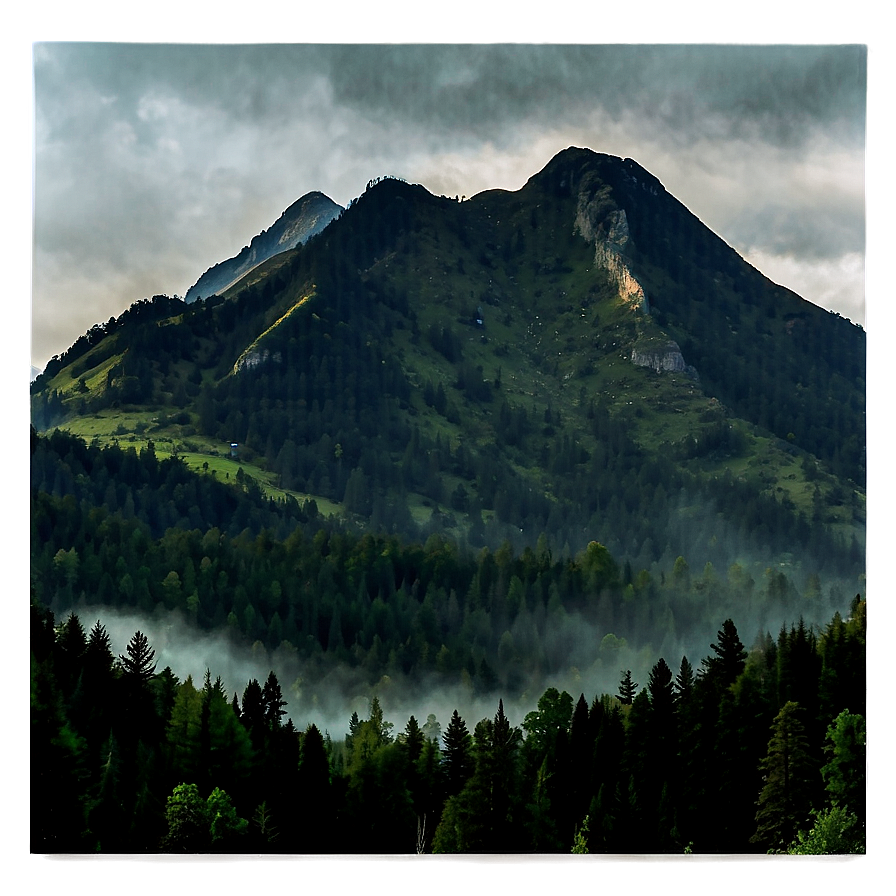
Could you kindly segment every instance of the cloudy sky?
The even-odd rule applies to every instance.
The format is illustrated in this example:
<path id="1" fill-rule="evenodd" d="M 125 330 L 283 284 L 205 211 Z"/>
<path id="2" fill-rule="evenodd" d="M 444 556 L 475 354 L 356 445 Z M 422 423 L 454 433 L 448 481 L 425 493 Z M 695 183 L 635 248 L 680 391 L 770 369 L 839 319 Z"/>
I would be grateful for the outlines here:
<path id="1" fill-rule="evenodd" d="M 767 275 L 808 299 L 864 325 L 866 50 L 860 46 L 755 45 L 383 44 L 208 45 L 37 42 L 34 46 L 34 227 L 32 285 L 32 363 L 40 368 L 87 329 L 152 294 L 182 295 L 209 266 L 234 255 L 300 195 L 318 189 L 342 205 L 360 194 L 371 177 L 393 173 L 437 193 L 471 195 L 488 188 L 518 189 L 558 151 L 572 145 L 633 158 L 651 171 L 702 220 Z"/>

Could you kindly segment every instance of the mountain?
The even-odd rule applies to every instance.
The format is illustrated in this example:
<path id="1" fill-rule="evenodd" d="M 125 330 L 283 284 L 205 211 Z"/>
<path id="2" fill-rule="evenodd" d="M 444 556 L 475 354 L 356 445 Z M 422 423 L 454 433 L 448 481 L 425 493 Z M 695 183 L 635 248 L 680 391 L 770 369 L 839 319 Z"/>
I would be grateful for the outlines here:
<path id="1" fill-rule="evenodd" d="M 865 337 L 863 329 L 771 282 L 706 227 L 637 162 L 572 147 L 558 154 L 518 191 L 489 190 L 460 203 L 395 178 L 376 179 L 317 239 L 281 253 L 214 296 L 185 304 L 161 295 L 134 305 L 116 320 L 92 328 L 32 384 L 33 422 L 39 431 L 58 426 L 103 441 L 146 443 L 177 453 L 196 469 L 238 470 L 257 481 L 272 498 L 291 494 L 365 527 L 413 538 L 445 535 L 471 546 L 526 548 L 543 537 L 558 555 L 571 556 L 595 540 L 632 568 L 659 571 L 684 558 L 692 569 L 748 564 L 759 572 L 782 568 L 802 580 L 821 571 L 854 582 L 864 569 Z"/>
<path id="2" fill-rule="evenodd" d="M 323 229 L 342 211 L 342 207 L 320 192 L 310 192 L 288 207 L 270 228 L 258 235 L 234 257 L 215 265 L 203 274 L 196 283 L 187 290 L 184 301 L 193 303 L 197 298 L 222 294 L 232 285 L 269 259 L 305 242 Z"/>

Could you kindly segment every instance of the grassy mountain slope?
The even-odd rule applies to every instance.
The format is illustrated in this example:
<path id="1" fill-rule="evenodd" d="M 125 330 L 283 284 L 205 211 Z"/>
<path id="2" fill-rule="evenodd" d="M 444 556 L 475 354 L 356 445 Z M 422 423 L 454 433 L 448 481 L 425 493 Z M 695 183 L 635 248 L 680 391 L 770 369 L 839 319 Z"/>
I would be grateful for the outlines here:
<path id="1" fill-rule="evenodd" d="M 320 235 L 255 271 L 220 297 L 185 305 L 160 296 L 91 331 L 48 368 L 32 387 L 35 426 L 61 425 L 93 439 L 152 440 L 200 458 L 228 454 L 231 440 L 240 443 L 241 461 L 273 487 L 330 502 L 369 525 L 413 534 L 445 530 L 471 542 L 531 544 L 545 531 L 557 549 L 578 550 L 594 538 L 644 566 L 685 552 L 692 563 L 726 564 L 746 555 L 814 568 L 860 570 L 864 537 L 864 332 L 763 278 L 633 162 L 571 148 L 558 155 L 518 192 L 488 191 L 462 203 L 433 196 L 421 187 L 391 178 L 375 183 Z"/>

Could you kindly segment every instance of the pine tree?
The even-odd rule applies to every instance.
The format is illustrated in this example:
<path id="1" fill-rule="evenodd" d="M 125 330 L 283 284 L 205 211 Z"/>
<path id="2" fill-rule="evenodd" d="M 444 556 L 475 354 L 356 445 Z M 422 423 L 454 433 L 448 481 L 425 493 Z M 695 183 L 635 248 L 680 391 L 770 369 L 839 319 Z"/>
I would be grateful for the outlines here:
<path id="1" fill-rule="evenodd" d="M 77 687 L 81 673 L 87 644 L 87 639 L 79 617 L 72 612 L 59 629 L 56 641 L 56 657 L 55 670 L 57 682 L 66 699 L 71 698 Z"/>
<path id="2" fill-rule="evenodd" d="M 570 780 L 574 782 L 573 792 L 571 796 L 571 808 L 575 823 L 580 823 L 588 809 L 592 794 L 592 762 L 595 733 L 589 721 L 589 708 L 583 692 L 575 705 L 570 728 Z"/>
<path id="3" fill-rule="evenodd" d="M 415 763 L 420 754 L 423 746 L 424 738 L 423 733 L 418 724 L 416 718 L 412 715 L 409 719 L 405 731 L 405 736 L 404 741 L 406 746 L 408 757 L 410 763 Z"/>
<path id="4" fill-rule="evenodd" d="M 631 705 L 637 692 L 638 687 L 638 683 L 632 681 L 632 674 L 630 669 L 623 672 L 623 677 L 620 683 L 618 693 L 620 702 L 624 705 Z"/>
<path id="5" fill-rule="evenodd" d="M 771 851 L 785 849 L 794 839 L 798 831 L 805 826 L 811 810 L 810 797 L 812 783 L 817 767 L 810 754 L 804 727 L 800 719 L 801 711 L 797 703 L 789 702 L 782 707 L 771 727 L 772 732 L 766 757 L 760 763 L 765 782 L 759 795 L 756 817 L 756 830 L 749 842 L 762 845 Z"/>
<path id="6" fill-rule="evenodd" d="M 263 750 L 265 734 L 265 706 L 261 687 L 257 679 L 251 679 L 244 690 L 242 698 L 242 708 L 240 716 L 240 722 L 249 734 L 254 750 L 259 753 Z"/>
<path id="7" fill-rule="evenodd" d="M 201 705 L 202 699 L 192 682 L 192 677 L 188 676 L 186 680 L 179 685 L 167 729 L 167 751 L 170 774 L 173 779 L 179 781 L 195 781 L 198 773 Z"/>
<path id="8" fill-rule="evenodd" d="M 450 797 L 459 793 L 473 772 L 472 741 L 470 734 L 464 721 L 455 709 L 443 736 L 444 747 L 443 752 L 443 765 L 446 781 L 446 794 Z"/>
<path id="9" fill-rule="evenodd" d="M 117 719 L 116 732 L 121 748 L 123 761 L 126 768 L 133 772 L 137 742 L 142 739 L 146 744 L 157 744 L 165 733 L 157 714 L 155 697 L 150 685 L 156 669 L 155 652 L 149 645 L 147 637 L 137 630 L 126 646 L 126 655 L 119 655 L 121 697 L 121 710 Z"/>
<path id="10" fill-rule="evenodd" d="M 648 683 L 648 691 L 650 702 L 647 780 L 651 799 L 657 808 L 651 817 L 656 819 L 656 838 L 654 852 L 668 852 L 674 850 L 673 832 L 675 821 L 671 808 L 678 793 L 679 775 L 678 759 L 679 747 L 679 735 L 675 707 L 674 684 L 672 672 L 664 659 L 660 658 L 650 671 Z"/>
<path id="11" fill-rule="evenodd" d="M 678 673 L 675 679 L 674 690 L 676 707 L 687 703 L 692 695 L 694 682 L 694 674 L 693 669 L 686 656 L 683 655 Z"/>
<path id="12" fill-rule="evenodd" d="M 725 688 L 731 685 L 743 670 L 747 659 L 747 652 L 739 637 L 734 622 L 729 618 L 724 621 L 722 628 L 717 634 L 718 642 L 710 645 L 711 649 L 717 656 L 702 659 L 703 672 L 715 681 L 719 687 Z"/>
<path id="13" fill-rule="evenodd" d="M 311 723 L 302 736 L 298 771 L 298 791 L 304 804 L 315 807 L 313 812 L 300 812 L 298 822 L 298 851 L 310 853 L 322 853 L 336 848 L 339 843 L 332 826 L 335 820 L 333 809 L 333 791 L 329 761 L 324 740 L 318 728 Z"/>
<path id="14" fill-rule="evenodd" d="M 125 678 L 129 678 L 141 684 L 147 684 L 155 672 L 156 665 L 154 661 L 155 651 L 150 648 L 147 637 L 138 630 L 132 637 L 126 648 L 127 655 L 118 655 Z"/>
<path id="15" fill-rule="evenodd" d="M 265 722 L 270 729 L 280 728 L 282 718 L 286 713 L 283 707 L 287 705 L 286 701 L 282 699 L 282 694 L 279 682 L 273 670 L 271 670 L 262 691 L 262 698 Z"/>

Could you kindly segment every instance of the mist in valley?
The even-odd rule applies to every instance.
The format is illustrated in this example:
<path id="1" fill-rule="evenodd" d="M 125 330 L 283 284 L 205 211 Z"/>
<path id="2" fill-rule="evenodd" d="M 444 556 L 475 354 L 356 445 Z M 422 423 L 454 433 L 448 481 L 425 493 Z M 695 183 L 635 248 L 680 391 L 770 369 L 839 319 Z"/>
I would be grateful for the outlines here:
<path id="1" fill-rule="evenodd" d="M 252 678 L 263 684 L 272 670 L 276 674 L 287 704 L 284 710 L 299 731 L 313 723 L 337 743 L 347 735 L 352 712 L 362 719 L 368 718 L 372 698 L 376 696 L 395 735 L 403 730 L 412 715 L 422 727 L 432 715 L 440 728 L 427 728 L 431 737 L 443 732 L 456 709 L 471 732 L 480 719 L 494 717 L 500 699 L 512 724 L 519 726 L 549 686 L 569 693 L 575 702 L 581 693 L 589 704 L 603 694 L 616 695 L 625 670 L 631 670 L 633 681 L 645 688 L 651 668 L 662 657 L 676 675 L 685 656 L 696 672 L 711 651 L 724 618 L 680 632 L 672 618 L 659 643 L 652 643 L 635 631 L 614 631 L 611 624 L 602 625 L 576 612 L 562 612 L 548 617 L 524 611 L 501 639 L 497 659 L 500 682 L 487 691 L 465 671 L 415 676 L 402 673 L 385 674 L 373 682 L 363 665 L 338 664 L 321 654 L 306 660 L 287 642 L 270 651 L 259 642 L 247 647 L 225 632 L 201 631 L 178 611 L 158 611 L 148 615 L 81 603 L 70 610 L 54 609 L 58 624 L 74 611 L 87 632 L 98 619 L 108 632 L 115 657 L 125 653 L 128 642 L 138 629 L 146 635 L 155 652 L 156 672 L 168 666 L 181 682 L 192 676 L 193 685 L 201 689 L 207 670 L 213 682 L 219 676 L 230 700 L 236 694 L 241 703 L 244 689 Z M 763 634 L 776 638 L 782 626 L 789 627 L 800 620 L 820 630 L 837 610 L 846 617 L 851 595 L 847 584 L 838 580 L 808 606 L 793 589 L 793 614 L 784 609 L 756 611 L 745 605 L 743 614 L 733 616 L 742 642 L 749 650 Z"/>

